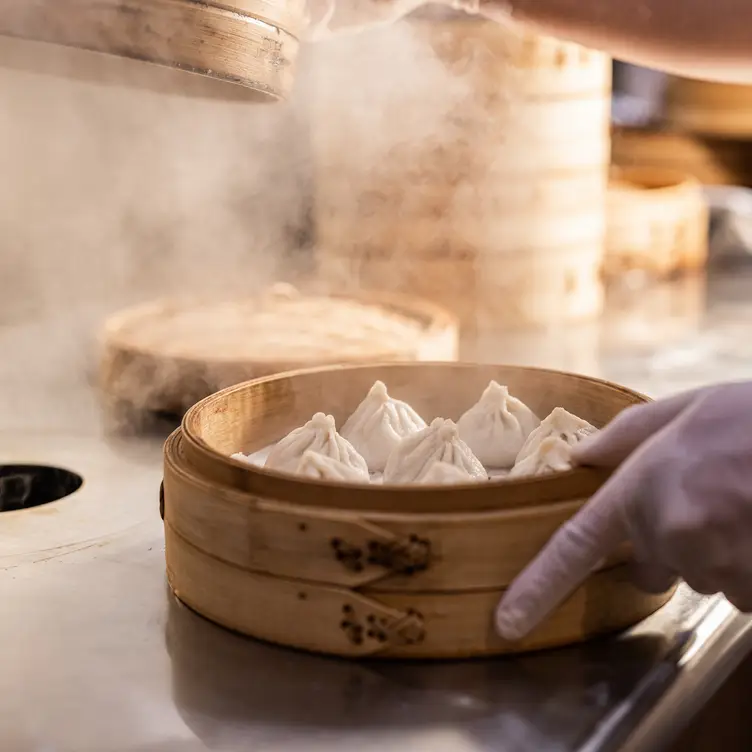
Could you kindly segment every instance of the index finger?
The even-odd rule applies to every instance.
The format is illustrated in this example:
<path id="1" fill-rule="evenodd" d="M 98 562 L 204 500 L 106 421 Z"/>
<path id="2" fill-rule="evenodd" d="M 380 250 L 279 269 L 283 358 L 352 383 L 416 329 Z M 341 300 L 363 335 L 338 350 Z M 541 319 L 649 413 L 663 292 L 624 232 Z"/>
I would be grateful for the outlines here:
<path id="1" fill-rule="evenodd" d="M 626 510 L 629 501 L 634 495 L 640 474 L 633 471 L 636 455 L 617 471 L 583 508 L 558 530 L 538 555 L 517 578 L 506 592 L 496 611 L 496 628 L 502 637 L 509 640 L 518 640 L 525 636 L 570 595 L 591 573 L 600 562 L 629 537 Z"/>
<path id="2" fill-rule="evenodd" d="M 572 449 L 572 458 L 579 464 L 607 467 L 616 467 L 644 443 L 674 420 L 700 397 L 709 392 L 712 388 L 704 387 L 659 400 L 631 407 L 621 412 L 599 432 L 587 438 Z"/>

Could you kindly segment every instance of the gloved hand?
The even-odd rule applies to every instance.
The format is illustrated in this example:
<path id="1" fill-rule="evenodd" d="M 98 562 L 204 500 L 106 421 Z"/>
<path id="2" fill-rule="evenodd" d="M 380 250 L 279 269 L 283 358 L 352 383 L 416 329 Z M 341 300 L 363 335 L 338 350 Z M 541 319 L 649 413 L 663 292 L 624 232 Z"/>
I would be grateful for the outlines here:
<path id="1" fill-rule="evenodd" d="M 428 0 L 308 0 L 309 22 L 307 41 L 318 41 L 346 33 L 356 33 L 370 27 L 389 24 L 395 22 L 428 2 Z M 457 10 L 462 10 L 468 13 L 478 13 L 480 0 L 438 0 Z"/>
<path id="2" fill-rule="evenodd" d="M 649 591 L 664 592 L 678 574 L 696 591 L 707 594 L 721 592 L 742 611 L 752 611 L 752 381 L 705 388 L 624 411 L 602 431 L 578 446 L 573 457 L 578 464 L 619 468 L 583 508 L 552 537 L 549 543 L 508 589 L 496 612 L 497 630 L 504 639 L 517 640 L 529 633 L 587 577 L 600 561 L 626 540 L 632 540 L 642 586 Z"/>

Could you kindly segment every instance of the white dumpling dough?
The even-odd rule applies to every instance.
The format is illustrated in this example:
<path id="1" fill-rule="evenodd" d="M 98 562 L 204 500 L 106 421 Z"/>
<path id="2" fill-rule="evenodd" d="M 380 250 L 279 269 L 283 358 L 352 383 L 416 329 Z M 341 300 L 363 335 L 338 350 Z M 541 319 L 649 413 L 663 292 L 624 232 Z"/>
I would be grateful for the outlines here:
<path id="1" fill-rule="evenodd" d="M 389 456 L 402 439 L 426 427 L 426 423 L 410 405 L 403 401 L 390 397 L 384 382 L 376 381 L 364 399 L 345 423 L 340 432 L 355 448 L 363 456 L 372 472 L 380 472 L 384 470 Z"/>
<path id="2" fill-rule="evenodd" d="M 540 420 L 523 402 L 509 394 L 508 388 L 492 380 L 476 404 L 463 414 L 457 422 L 460 436 L 484 465 L 491 468 L 508 468 L 512 467 L 519 452 L 531 432 L 540 425 Z"/>
<path id="3" fill-rule="evenodd" d="M 247 455 L 243 453 L 235 453 L 231 455 L 231 459 L 237 460 L 253 466 L 259 467 L 262 463 L 258 461 L 255 461 L 252 455 Z"/>
<path id="4" fill-rule="evenodd" d="M 324 480 L 349 481 L 363 483 L 367 483 L 371 480 L 368 471 L 348 465 L 336 459 L 309 450 L 304 453 L 296 469 L 296 474 L 315 479 Z"/>
<path id="5" fill-rule="evenodd" d="M 549 436 L 541 441 L 536 450 L 516 464 L 509 474 L 508 478 L 518 478 L 526 476 L 538 476 L 553 472 L 559 472 L 568 470 L 572 468 L 571 455 L 571 445 L 557 436 Z"/>
<path id="6" fill-rule="evenodd" d="M 310 451 L 329 457 L 361 472 L 368 473 L 367 463 L 351 444 L 337 432 L 333 416 L 317 413 L 304 425 L 294 430 L 276 444 L 269 454 L 264 466 L 267 469 L 283 472 L 295 473 L 305 452 Z"/>
<path id="7" fill-rule="evenodd" d="M 557 437 L 565 442 L 571 447 L 575 445 L 584 438 L 597 432 L 596 428 L 586 421 L 574 415 L 563 408 L 557 406 L 530 435 L 522 447 L 516 459 L 516 465 L 539 450 L 540 445 L 546 438 Z"/>
<path id="8" fill-rule="evenodd" d="M 419 483 L 425 485 L 449 485 L 476 482 L 484 479 L 470 474 L 464 469 L 452 464 L 440 460 L 433 463 L 418 480 Z"/>
<path id="9" fill-rule="evenodd" d="M 426 428 L 402 440 L 389 457 L 383 475 L 384 484 L 403 484 L 419 482 L 421 477 L 438 460 L 457 467 L 474 477 L 484 479 L 488 477 L 483 466 L 464 441 L 460 439 L 457 427 L 453 421 L 437 418 Z"/>

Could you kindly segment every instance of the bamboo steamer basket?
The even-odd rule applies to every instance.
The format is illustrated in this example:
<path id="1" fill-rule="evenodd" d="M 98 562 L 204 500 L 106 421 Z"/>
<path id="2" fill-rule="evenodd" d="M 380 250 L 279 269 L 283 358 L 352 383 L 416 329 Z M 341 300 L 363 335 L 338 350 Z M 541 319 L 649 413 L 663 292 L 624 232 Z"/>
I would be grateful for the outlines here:
<path id="1" fill-rule="evenodd" d="M 660 277 L 704 267 L 708 253 L 709 210 L 699 181 L 683 173 L 650 167 L 632 167 L 628 168 L 613 168 L 608 198 L 606 253 L 604 264 L 604 272 L 607 278 L 614 279 L 625 273 L 638 270 Z"/>
<path id="2" fill-rule="evenodd" d="M 612 132 L 612 163 L 618 167 L 651 167 L 678 171 L 691 175 L 705 185 L 752 185 L 752 149 L 747 142 L 707 138 L 693 134 L 676 132 L 660 127 L 615 127 Z"/>
<path id="3" fill-rule="evenodd" d="M 527 368 L 457 364 L 398 364 L 308 369 L 251 381 L 214 394 L 191 408 L 165 446 L 165 470 L 161 507 L 165 526 L 168 579 L 176 595 L 195 611 L 230 629 L 275 643 L 345 657 L 456 658 L 532 650 L 580 641 L 634 624 L 664 604 L 672 594 L 646 595 L 633 588 L 627 575 L 630 548 L 622 547 L 544 624 L 521 644 L 508 644 L 495 635 L 491 625 L 492 612 L 503 591 L 553 534 L 603 482 L 604 474 L 583 468 L 542 478 L 450 487 L 397 487 L 316 482 L 264 470 L 230 459 L 230 453 L 263 449 L 322 409 L 342 423 L 376 379 L 383 379 L 395 397 L 408 400 L 425 416 L 457 417 L 474 402 L 492 377 L 502 382 L 542 416 L 560 404 L 601 427 L 625 407 L 646 401 L 641 395 L 610 383 L 566 373 Z"/>
<path id="4" fill-rule="evenodd" d="M 354 333 L 363 340 L 358 353 L 345 349 L 347 342 L 327 341 L 302 356 L 294 345 L 284 357 L 253 349 L 247 338 L 253 331 L 241 323 L 249 310 L 249 300 L 161 300 L 127 309 L 112 316 L 106 321 L 101 335 L 102 349 L 98 378 L 100 392 L 113 415 L 138 422 L 138 415 L 153 413 L 180 415 L 195 402 L 220 389 L 245 380 L 299 367 L 368 360 L 455 360 L 458 355 L 459 326 L 457 320 L 438 305 L 415 298 L 387 293 L 365 293 L 358 296 L 310 296 L 315 301 L 352 302 L 414 323 L 420 334 L 414 339 L 374 342 L 367 331 Z M 296 289 L 282 284 L 272 288 L 268 294 L 281 296 L 283 300 L 290 294 L 297 296 Z M 232 345 L 232 355 L 218 350 L 218 342 Z"/>
<path id="5" fill-rule="evenodd" d="M 685 132 L 717 137 L 747 139 L 752 135 L 752 87 L 739 84 L 726 84 L 676 77 L 670 77 L 666 93 L 665 116 L 667 124 L 671 127 Z"/>
<path id="6" fill-rule="evenodd" d="M 9 0 L 0 7 L 0 35 L 115 55 L 132 60 L 145 61 L 242 85 L 255 92 L 258 98 L 270 101 L 287 98 L 292 87 L 294 63 L 298 53 L 300 35 L 306 21 L 304 0 L 231 0 L 225 3 L 170 0 L 57 0 L 53 2 L 29 2 L 25 0 Z"/>
<path id="7" fill-rule="evenodd" d="M 414 16 L 396 29 L 378 31 L 357 42 L 346 40 L 315 50 L 312 113 L 316 244 L 321 275 L 349 289 L 368 287 L 413 291 L 429 300 L 452 301 L 465 333 L 488 326 L 510 330 L 597 317 L 603 302 L 600 274 L 605 230 L 604 213 L 609 156 L 610 61 L 602 54 L 510 26 L 445 12 L 438 16 Z M 343 68 L 339 58 L 350 60 L 348 72 L 364 83 L 369 109 L 355 108 L 343 92 L 350 89 L 331 71 Z M 408 82 L 388 86 L 390 78 L 403 79 L 403 58 L 420 61 Z M 457 298 L 456 289 L 475 291 Z M 390 129 L 390 122 L 401 122 L 401 129 Z M 377 74 L 388 81 L 371 82 Z"/>

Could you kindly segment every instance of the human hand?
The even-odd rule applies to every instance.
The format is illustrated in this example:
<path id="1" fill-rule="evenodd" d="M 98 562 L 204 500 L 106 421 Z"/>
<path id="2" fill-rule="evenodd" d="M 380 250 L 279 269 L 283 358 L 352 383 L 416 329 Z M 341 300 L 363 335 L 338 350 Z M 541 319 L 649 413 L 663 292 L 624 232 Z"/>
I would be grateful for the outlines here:
<path id="1" fill-rule="evenodd" d="M 752 611 L 752 381 L 706 388 L 626 410 L 595 436 L 582 442 L 572 453 L 577 464 L 619 469 L 575 516 L 561 527 L 535 559 L 511 585 L 495 612 L 498 633 L 509 641 L 523 638 L 580 585 L 603 558 L 628 539 L 633 543 L 639 582 L 647 591 L 664 592 L 678 575 L 700 594 L 722 593 L 742 611 Z"/>

